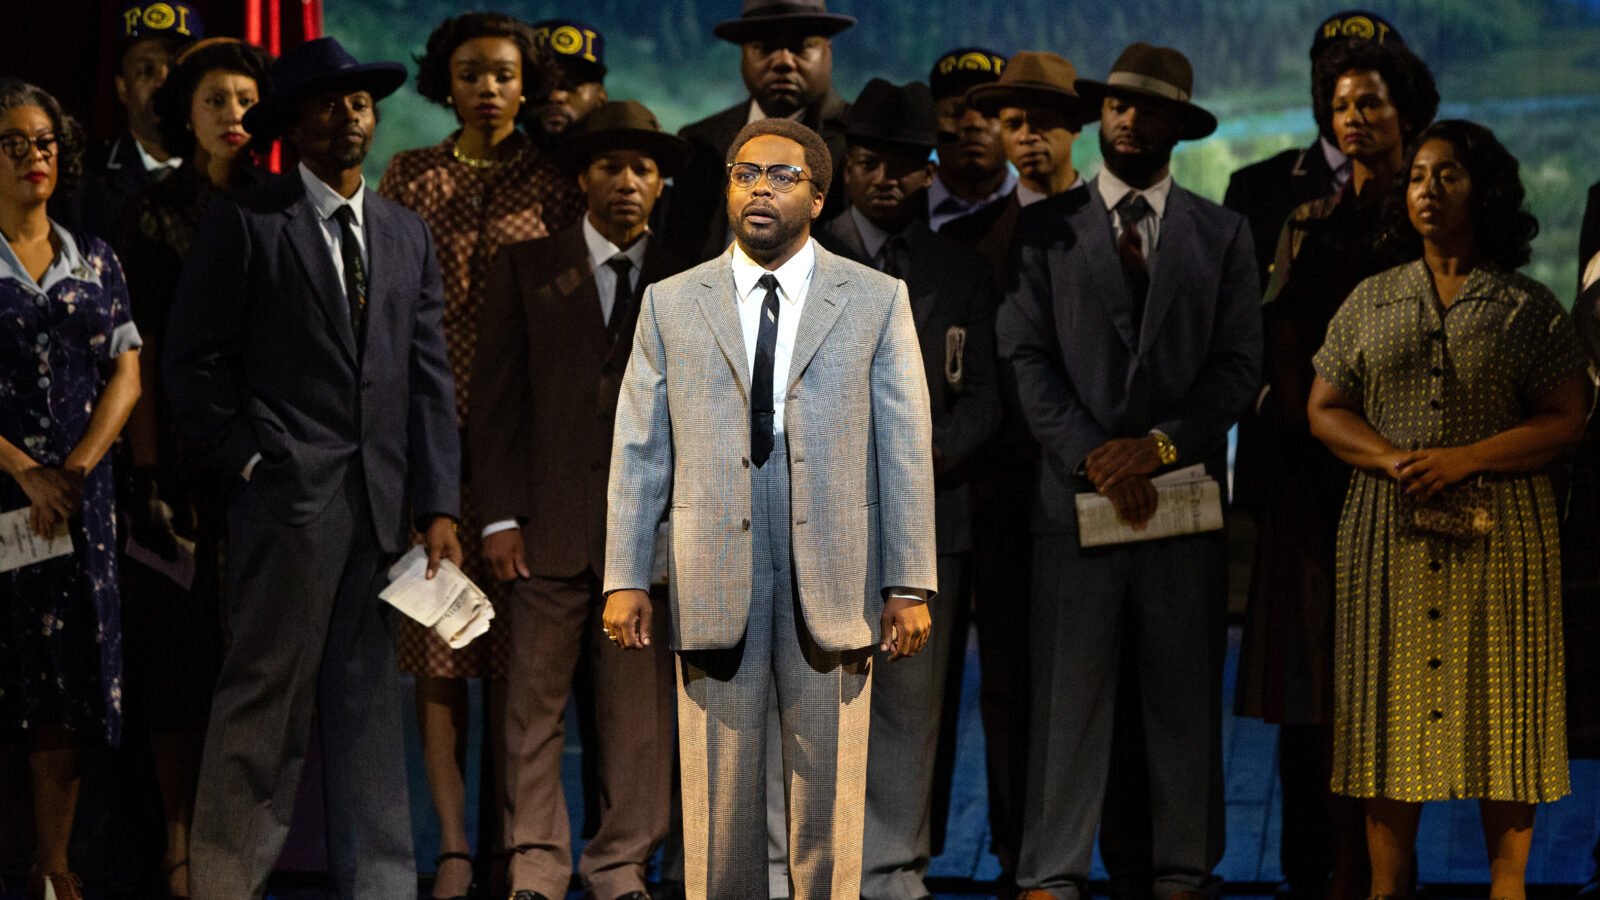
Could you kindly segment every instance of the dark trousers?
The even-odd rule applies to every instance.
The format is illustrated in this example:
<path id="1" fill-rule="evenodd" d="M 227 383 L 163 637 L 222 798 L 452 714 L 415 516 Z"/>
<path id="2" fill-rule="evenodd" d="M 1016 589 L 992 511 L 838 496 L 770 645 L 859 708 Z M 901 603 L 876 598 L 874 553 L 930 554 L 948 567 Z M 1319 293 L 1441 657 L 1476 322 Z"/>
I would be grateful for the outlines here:
<path id="1" fill-rule="evenodd" d="M 572 579 L 535 576 L 512 587 L 507 615 L 514 649 L 508 665 L 506 801 L 512 812 L 512 887 L 558 897 L 565 895 L 572 867 L 568 812 L 561 781 L 565 710 L 576 669 L 587 668 L 591 678 L 596 741 L 585 746 L 585 755 L 594 759 L 599 802 L 597 829 L 578 862 L 581 881 L 598 900 L 607 900 L 644 889 L 647 860 L 667 834 L 675 727 L 675 706 L 669 611 L 664 598 L 654 596 L 651 647 L 642 651 L 623 650 L 606 639 L 601 628 L 602 597 L 597 576 L 588 570 Z"/>
<path id="2" fill-rule="evenodd" d="M 320 724 L 330 874 L 341 898 L 379 900 L 413 895 L 416 890 L 396 662 L 387 619 L 391 609 L 379 599 L 389 558 L 378 546 L 361 467 L 352 462 L 337 493 L 311 523 L 289 527 L 274 517 L 250 485 L 240 487 L 229 504 L 228 621 L 231 643 L 225 655 L 210 718 L 194 818 L 191 855 L 193 897 L 214 900 L 261 897 L 288 832 L 314 712 Z"/>
<path id="3" fill-rule="evenodd" d="M 1180 891 L 1212 891 L 1218 883 L 1212 871 L 1221 859 L 1224 843 L 1221 750 L 1221 675 L 1226 646 L 1226 543 L 1222 533 L 1212 533 L 1089 551 L 1080 550 L 1074 534 L 1045 534 L 1036 539 L 1032 638 L 1034 732 L 1031 739 L 1024 835 L 1018 870 L 1019 886 L 1044 890 L 1059 898 L 1085 897 L 1095 834 L 1110 777 L 1123 653 L 1133 652 L 1139 675 L 1139 715 L 1145 739 L 1151 833 L 1152 893 L 1163 900 Z"/>

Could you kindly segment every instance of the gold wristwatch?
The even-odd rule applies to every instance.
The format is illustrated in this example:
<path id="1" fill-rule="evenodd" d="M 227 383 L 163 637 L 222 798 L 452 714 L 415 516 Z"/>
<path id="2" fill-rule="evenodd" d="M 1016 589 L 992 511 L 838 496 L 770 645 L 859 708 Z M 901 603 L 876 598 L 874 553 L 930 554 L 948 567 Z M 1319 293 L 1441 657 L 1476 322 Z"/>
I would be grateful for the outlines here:
<path id="1" fill-rule="evenodd" d="M 1155 440 L 1158 457 L 1162 466 L 1172 465 L 1178 460 L 1178 454 L 1175 445 L 1167 435 L 1159 431 L 1152 431 L 1151 435 Z"/>

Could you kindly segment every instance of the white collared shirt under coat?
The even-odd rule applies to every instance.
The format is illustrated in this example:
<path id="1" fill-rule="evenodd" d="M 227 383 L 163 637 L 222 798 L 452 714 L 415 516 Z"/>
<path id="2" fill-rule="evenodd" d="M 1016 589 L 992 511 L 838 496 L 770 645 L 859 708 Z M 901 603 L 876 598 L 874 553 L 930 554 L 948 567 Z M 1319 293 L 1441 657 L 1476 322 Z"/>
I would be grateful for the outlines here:
<path id="1" fill-rule="evenodd" d="M 626 250 L 622 250 L 599 232 L 588 216 L 584 216 L 581 227 L 588 253 L 588 261 L 596 283 L 603 319 L 609 324 L 615 297 L 617 272 L 607 264 L 618 255 L 626 257 L 632 264 L 629 270 L 629 287 L 631 292 L 636 292 L 650 235 L 648 230 Z"/>
<path id="2" fill-rule="evenodd" d="M 1109 213 L 1114 236 L 1120 239 L 1122 228 L 1116 207 L 1130 193 L 1141 194 L 1149 204 L 1151 212 L 1140 221 L 1139 226 L 1142 250 L 1147 261 L 1153 262 L 1154 255 L 1159 248 L 1160 226 L 1173 185 L 1170 173 L 1148 189 L 1138 190 L 1128 185 L 1116 176 L 1107 167 L 1103 166 L 1095 180 L 1096 186 Z"/>
<path id="3" fill-rule="evenodd" d="M 364 178 L 352 197 L 345 198 L 314 174 L 303 162 L 298 165 L 299 175 L 306 189 L 308 200 L 316 211 L 320 228 L 328 248 L 342 295 L 344 290 L 345 278 L 342 250 L 342 228 L 334 216 L 340 206 L 350 206 L 354 215 L 353 224 L 363 268 L 370 273 L 370 259 L 367 248 L 369 241 L 365 233 L 364 198 L 366 188 Z"/>
<path id="4" fill-rule="evenodd" d="M 785 399 L 792 356 L 802 311 L 815 269 L 816 253 L 814 240 L 809 238 L 797 253 L 772 273 L 778 281 L 779 311 L 774 351 L 774 369 L 772 383 L 775 440 L 784 433 Z M 757 282 L 769 271 L 753 261 L 735 241 L 731 251 L 731 263 L 749 371 L 753 377 L 761 314 L 766 293 Z"/>

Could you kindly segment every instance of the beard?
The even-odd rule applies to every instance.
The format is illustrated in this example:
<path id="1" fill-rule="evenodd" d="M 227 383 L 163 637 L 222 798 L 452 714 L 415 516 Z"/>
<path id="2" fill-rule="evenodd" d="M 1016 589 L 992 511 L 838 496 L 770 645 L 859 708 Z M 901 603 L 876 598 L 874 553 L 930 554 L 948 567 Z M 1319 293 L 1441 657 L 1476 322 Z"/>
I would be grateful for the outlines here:
<path id="1" fill-rule="evenodd" d="M 362 165 L 369 152 L 371 144 L 371 137 L 369 133 L 358 143 L 351 143 L 337 142 L 332 149 L 331 156 L 334 162 L 344 169 L 353 168 Z"/>
<path id="2" fill-rule="evenodd" d="M 774 205 L 747 203 L 733 219 L 732 228 L 740 243 L 750 255 L 760 261 L 778 256 L 781 251 L 793 244 L 806 232 L 810 221 L 802 216 L 787 216 Z M 753 206 L 772 218 L 772 224 L 765 226 L 753 226 L 743 214 Z"/>
<path id="3" fill-rule="evenodd" d="M 1105 166 L 1120 179 L 1131 186 L 1147 185 L 1154 175 L 1169 164 L 1173 147 L 1170 145 L 1158 148 L 1148 148 L 1136 153 L 1119 152 L 1102 131 L 1099 134 L 1099 145 Z"/>

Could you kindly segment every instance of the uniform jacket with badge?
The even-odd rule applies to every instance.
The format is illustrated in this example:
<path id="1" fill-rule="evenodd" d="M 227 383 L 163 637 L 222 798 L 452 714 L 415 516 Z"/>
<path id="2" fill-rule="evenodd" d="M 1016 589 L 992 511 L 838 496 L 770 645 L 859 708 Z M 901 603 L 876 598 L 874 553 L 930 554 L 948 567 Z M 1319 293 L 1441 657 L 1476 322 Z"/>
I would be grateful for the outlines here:
<path id="1" fill-rule="evenodd" d="M 522 524 L 527 565 L 534 574 L 569 578 L 591 567 L 598 573 L 604 570 L 606 507 L 614 413 L 630 351 L 639 298 L 647 286 L 685 268 L 651 236 L 634 292 L 635 301 L 614 342 L 606 325 L 581 223 L 546 238 L 512 244 L 501 251 L 493 264 L 478 325 L 479 341 L 472 381 L 473 401 L 468 417 L 469 459 L 480 518 L 486 523 L 513 519 Z"/>
<path id="2" fill-rule="evenodd" d="M 726 154 L 740 131 L 748 124 L 753 99 L 749 99 L 681 129 L 679 135 L 691 143 L 690 156 L 683 171 L 677 175 L 662 205 L 661 228 L 657 229 L 673 252 L 686 260 L 703 261 L 720 255 L 728 245 L 726 238 L 729 225 L 726 213 L 727 172 Z M 832 89 L 804 112 L 798 121 L 817 132 L 825 141 L 833 158 L 834 186 L 828 193 L 821 219 L 827 221 L 846 207 L 840 182 L 845 151 L 844 120 L 852 106 Z"/>
<path id="3" fill-rule="evenodd" d="M 919 218 L 904 231 L 909 259 L 905 275 L 930 395 L 933 442 L 941 454 L 936 472 L 936 525 L 939 553 L 964 553 L 972 548 L 971 462 L 975 454 L 994 433 L 1001 420 L 994 346 L 994 292 L 988 267 L 974 250 L 934 232 Z M 846 213 L 821 226 L 816 236 L 820 245 L 865 265 L 871 262 L 854 216 Z"/>
<path id="4" fill-rule="evenodd" d="M 1261 282 L 1265 285 L 1283 226 L 1297 207 L 1304 203 L 1321 198 L 1335 191 L 1337 186 L 1319 140 L 1302 149 L 1289 149 L 1235 171 L 1230 178 L 1223 202 L 1224 206 L 1243 215 L 1248 220 L 1254 240 L 1254 248 Z"/>
<path id="5" fill-rule="evenodd" d="M 775 384 L 785 384 L 784 435 L 789 466 L 793 572 L 805 625 L 824 652 L 862 649 L 878 641 L 884 589 L 900 586 L 934 591 L 937 575 L 929 396 L 908 295 L 903 283 L 819 247 L 787 375 L 774 372 Z M 726 254 L 652 286 L 645 293 L 617 412 L 609 489 L 605 591 L 649 586 L 658 523 L 670 500 L 673 637 L 676 651 L 734 647 L 744 636 L 751 606 L 752 576 L 749 368 L 730 258 Z"/>
<path id="6" fill-rule="evenodd" d="M 1074 497 L 1088 483 L 1074 474 L 1089 453 L 1113 438 L 1142 437 L 1157 428 L 1169 436 L 1179 452 L 1178 466 L 1203 462 L 1212 478 L 1226 479 L 1227 432 L 1258 393 L 1261 375 L 1260 295 L 1249 227 L 1242 217 L 1174 185 L 1168 197 L 1153 258 L 1141 332 L 1133 333 L 1133 299 L 1124 279 L 1109 214 L 1094 180 L 1085 191 L 1070 191 L 1023 208 L 1017 233 L 1018 265 L 1014 286 L 1001 305 L 997 326 L 1001 351 L 1013 364 L 1026 417 L 1043 450 L 1035 530 L 1041 533 L 1077 533 Z"/>
<path id="7" fill-rule="evenodd" d="M 429 231 L 419 216 L 365 188 L 363 229 L 370 263 L 364 342 L 358 343 L 345 294 L 314 206 L 300 177 L 293 174 L 270 179 L 237 200 L 215 200 L 203 219 L 179 283 L 168 327 L 164 385 L 180 426 L 206 449 L 220 471 L 237 474 L 259 452 L 249 485 L 277 518 L 291 526 L 311 522 L 336 493 L 350 464 L 361 464 L 380 548 L 398 553 L 406 544 L 411 516 L 459 515 L 459 436 L 442 326 L 442 284 Z"/>

